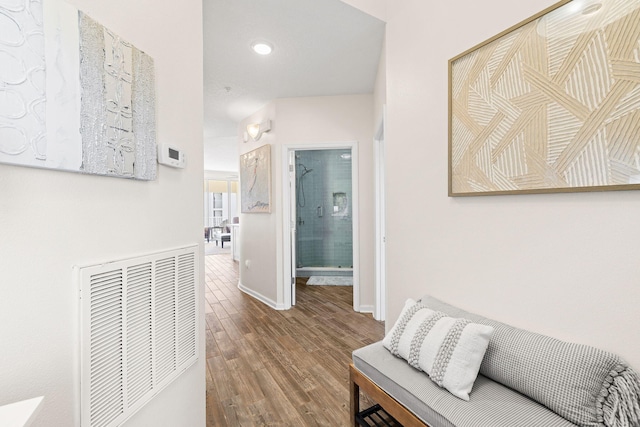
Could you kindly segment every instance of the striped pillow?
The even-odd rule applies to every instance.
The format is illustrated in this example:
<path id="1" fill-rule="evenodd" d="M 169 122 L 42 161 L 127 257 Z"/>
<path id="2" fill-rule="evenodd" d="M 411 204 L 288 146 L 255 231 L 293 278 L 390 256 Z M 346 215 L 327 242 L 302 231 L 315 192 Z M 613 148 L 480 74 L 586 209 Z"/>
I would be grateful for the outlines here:
<path id="1" fill-rule="evenodd" d="M 383 345 L 393 354 L 404 359 L 415 369 L 426 372 L 435 383 L 446 389 L 455 396 L 467 402 L 494 328 L 489 326 L 472 323 L 468 320 L 448 317 L 443 313 L 429 309 L 416 301 L 408 299 L 396 323 L 383 340 Z"/>

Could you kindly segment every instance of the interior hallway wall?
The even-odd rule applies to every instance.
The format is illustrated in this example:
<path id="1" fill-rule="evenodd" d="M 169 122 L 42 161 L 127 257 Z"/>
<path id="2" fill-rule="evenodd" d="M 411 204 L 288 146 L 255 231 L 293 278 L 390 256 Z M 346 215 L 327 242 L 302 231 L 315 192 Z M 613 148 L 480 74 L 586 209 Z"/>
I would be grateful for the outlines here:
<path id="1" fill-rule="evenodd" d="M 240 156 L 267 144 L 271 145 L 271 213 L 240 213 L 240 248 L 239 273 L 240 287 L 273 307 L 279 308 L 283 303 L 282 298 L 278 297 L 278 286 L 277 266 L 281 262 L 278 257 L 276 248 L 278 219 L 276 213 L 278 209 L 275 197 L 280 191 L 275 185 L 277 150 L 274 149 L 278 133 L 278 120 L 274 101 L 273 101 L 240 123 L 238 130 L 238 149 Z M 258 141 L 254 141 L 249 137 L 247 143 L 243 141 L 248 123 L 261 123 L 266 120 L 272 120 L 272 126 L 271 131 L 263 134 Z M 240 172 L 240 184 L 242 189 L 242 177 Z"/>
<path id="2" fill-rule="evenodd" d="M 361 310 L 372 311 L 374 302 L 374 247 L 373 150 L 373 95 L 354 95 L 279 99 L 271 103 L 242 122 L 239 128 L 239 147 L 241 155 L 265 144 L 271 144 L 272 168 L 272 214 L 241 214 L 241 242 L 240 281 L 243 286 L 260 295 L 273 306 L 281 306 L 284 302 L 282 287 L 284 276 L 282 265 L 283 257 L 290 256 L 283 251 L 283 222 L 282 167 L 283 146 L 325 143 L 358 141 L 359 156 L 360 262 L 360 280 Z M 242 135 L 247 124 L 271 118 L 273 128 L 258 141 L 242 142 Z M 247 260 L 251 263 L 249 269 L 245 264 Z"/>
<path id="3" fill-rule="evenodd" d="M 0 405 L 39 396 L 45 397 L 33 427 L 79 427 L 79 403 L 78 292 L 74 284 L 73 267 L 202 242 L 203 232 L 202 185 L 203 181 L 202 114 L 203 107 L 202 42 L 202 2 L 194 0 L 171 2 L 113 0 L 106 2 L 76 0 L 69 2 L 153 57 L 155 61 L 157 142 L 177 145 L 188 155 L 187 169 L 159 168 L 157 181 L 147 182 L 0 165 L 0 344 Z M 200 360 L 125 423 L 125 427 L 191 427 L 205 425 L 205 376 L 204 337 L 202 333 Z M 204 333 L 203 314 L 198 329 Z M 201 302 L 205 296 L 200 288 Z M 201 285 L 204 278 L 201 265 Z"/>
<path id="4" fill-rule="evenodd" d="M 397 0 L 387 12 L 387 189 L 387 242 L 388 300 L 387 327 L 393 325 L 407 297 L 419 298 L 427 293 L 474 312 L 564 340 L 593 345 L 619 354 L 640 370 L 640 340 L 636 337 L 640 318 L 640 265 L 638 258 L 640 195 L 639 191 L 448 198 L 447 194 L 448 98 L 447 64 L 449 59 L 551 5 L 552 0 L 533 0 L 529 2 L 454 0 L 446 2 L 424 2 L 420 0 Z"/>

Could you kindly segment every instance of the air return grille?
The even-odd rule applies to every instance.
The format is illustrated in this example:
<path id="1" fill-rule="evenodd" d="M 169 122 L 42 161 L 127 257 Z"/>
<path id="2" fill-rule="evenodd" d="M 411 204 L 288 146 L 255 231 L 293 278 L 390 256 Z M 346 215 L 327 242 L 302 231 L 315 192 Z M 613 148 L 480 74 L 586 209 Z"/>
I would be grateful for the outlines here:
<path id="1" fill-rule="evenodd" d="M 197 245 L 185 248 L 87 267 L 78 268 L 81 302 L 81 357 L 82 427 L 107 427 L 118 426 L 193 363 L 197 360 L 199 341 L 197 326 L 198 298 L 198 270 Z"/>

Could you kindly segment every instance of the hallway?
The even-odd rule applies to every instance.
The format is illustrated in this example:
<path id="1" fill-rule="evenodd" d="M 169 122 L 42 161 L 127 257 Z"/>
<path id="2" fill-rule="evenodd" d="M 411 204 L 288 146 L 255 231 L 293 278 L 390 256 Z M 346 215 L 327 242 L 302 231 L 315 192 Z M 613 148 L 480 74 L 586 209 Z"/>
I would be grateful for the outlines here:
<path id="1" fill-rule="evenodd" d="M 207 418 L 207 426 L 348 426 L 349 399 L 348 382 L 348 368 L 352 350 L 382 339 L 385 325 L 374 320 L 371 315 L 357 313 L 352 310 L 352 287 L 307 286 L 299 283 L 297 290 L 297 305 L 290 311 L 276 311 L 238 290 L 238 264 L 233 262 L 228 254 L 205 256 L 206 296 Z"/>

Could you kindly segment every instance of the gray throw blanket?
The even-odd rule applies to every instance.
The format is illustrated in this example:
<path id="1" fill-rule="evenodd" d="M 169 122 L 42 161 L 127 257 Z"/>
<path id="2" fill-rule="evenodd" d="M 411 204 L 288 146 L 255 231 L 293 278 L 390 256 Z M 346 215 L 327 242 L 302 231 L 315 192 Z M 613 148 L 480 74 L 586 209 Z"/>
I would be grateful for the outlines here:
<path id="1" fill-rule="evenodd" d="M 635 372 L 617 355 L 590 346 L 565 342 L 557 339 L 510 326 L 460 309 L 427 295 L 420 302 L 431 309 L 443 312 L 454 317 L 463 317 L 477 323 L 493 326 L 494 331 L 480 369 L 480 373 L 535 400 L 571 422 L 584 427 L 640 427 L 640 380 Z"/>
<path id="2" fill-rule="evenodd" d="M 596 401 L 597 414 L 602 417 L 603 424 L 610 427 L 636 427 L 640 426 L 640 380 L 635 372 L 630 368 L 623 365 L 618 365 L 615 369 L 610 372 L 605 381 L 601 392 Z"/>

